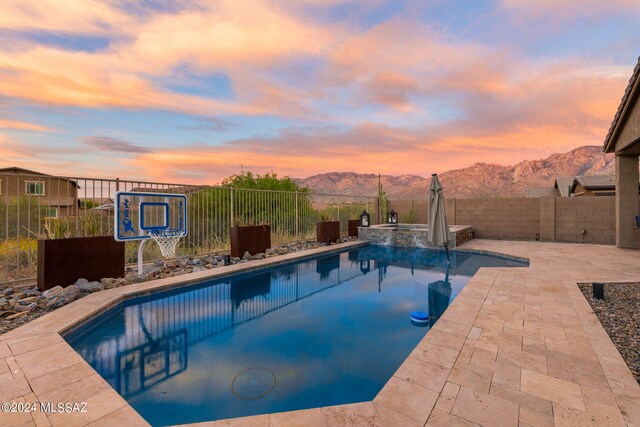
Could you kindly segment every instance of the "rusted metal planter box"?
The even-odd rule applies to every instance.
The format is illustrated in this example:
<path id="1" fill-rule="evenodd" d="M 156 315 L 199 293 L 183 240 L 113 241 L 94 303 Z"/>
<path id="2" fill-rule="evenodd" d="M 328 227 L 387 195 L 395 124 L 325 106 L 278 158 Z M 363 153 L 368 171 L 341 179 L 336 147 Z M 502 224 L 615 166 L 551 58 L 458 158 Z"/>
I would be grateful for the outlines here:
<path id="1" fill-rule="evenodd" d="M 38 290 L 43 291 L 58 286 L 65 287 L 74 284 L 79 278 L 84 278 L 90 281 L 96 281 L 102 278 L 115 278 L 124 276 L 125 264 L 125 243 L 115 241 L 112 235 L 95 237 L 70 238 L 62 239 L 38 240 L 38 267 L 37 280 Z"/>
<path id="2" fill-rule="evenodd" d="M 271 232 L 270 225 L 256 225 L 254 226 L 241 226 L 231 227 L 230 231 L 231 247 L 231 257 L 242 257 L 246 251 L 253 255 L 264 252 L 271 247 Z"/>
<path id="3" fill-rule="evenodd" d="M 358 235 L 358 226 L 359 228 L 361 222 L 358 218 L 354 220 L 349 220 L 348 223 L 348 236 L 353 237 L 357 237 Z"/>
<path id="4" fill-rule="evenodd" d="M 321 243 L 332 242 L 337 241 L 340 237 L 340 225 L 339 221 L 323 221 L 321 222 L 317 222 L 317 241 Z"/>

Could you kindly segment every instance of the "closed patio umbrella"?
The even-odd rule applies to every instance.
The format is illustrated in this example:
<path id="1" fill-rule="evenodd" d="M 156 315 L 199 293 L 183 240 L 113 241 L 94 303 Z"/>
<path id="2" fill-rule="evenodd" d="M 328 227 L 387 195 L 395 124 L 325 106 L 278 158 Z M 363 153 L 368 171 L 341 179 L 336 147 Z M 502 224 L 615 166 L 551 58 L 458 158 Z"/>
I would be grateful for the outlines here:
<path id="1" fill-rule="evenodd" d="M 432 179 L 430 187 L 428 229 L 428 239 L 429 243 L 435 246 L 444 246 L 447 253 L 447 261 L 449 261 L 449 254 L 448 249 L 450 242 L 450 234 L 445 209 L 445 199 L 442 190 L 443 188 L 436 174 L 432 174 Z"/>

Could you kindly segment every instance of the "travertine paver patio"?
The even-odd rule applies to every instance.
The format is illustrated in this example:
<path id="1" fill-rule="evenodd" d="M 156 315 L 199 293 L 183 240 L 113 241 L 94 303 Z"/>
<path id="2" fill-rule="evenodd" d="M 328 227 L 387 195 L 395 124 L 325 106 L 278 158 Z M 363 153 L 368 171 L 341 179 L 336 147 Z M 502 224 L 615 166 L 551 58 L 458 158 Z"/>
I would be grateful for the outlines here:
<path id="1" fill-rule="evenodd" d="M 640 388 L 575 284 L 581 281 L 637 281 L 640 276 L 640 251 L 623 250 L 608 246 L 476 240 L 463 244 L 462 249 L 484 250 L 530 258 L 530 268 L 483 268 L 471 279 L 466 287 L 372 402 L 203 423 L 198 425 L 304 426 L 363 425 L 398 426 L 479 425 L 532 426 L 559 425 L 640 425 Z M 0 414 L 0 425 L 147 425 L 134 410 L 65 343 L 58 333 L 98 310 L 118 302 L 122 297 L 185 281 L 184 276 L 95 293 L 0 337 L 0 401 L 88 402 L 88 412 L 81 414 Z M 200 280 L 213 274 L 206 272 L 191 275 L 189 280 Z M 212 273 L 216 275 L 241 269 L 243 264 Z M 310 256 L 334 248 L 321 248 L 304 254 Z M 253 267 L 269 264 L 274 260 L 252 262 Z M 277 259 L 281 262 L 301 256 L 293 254 Z"/>

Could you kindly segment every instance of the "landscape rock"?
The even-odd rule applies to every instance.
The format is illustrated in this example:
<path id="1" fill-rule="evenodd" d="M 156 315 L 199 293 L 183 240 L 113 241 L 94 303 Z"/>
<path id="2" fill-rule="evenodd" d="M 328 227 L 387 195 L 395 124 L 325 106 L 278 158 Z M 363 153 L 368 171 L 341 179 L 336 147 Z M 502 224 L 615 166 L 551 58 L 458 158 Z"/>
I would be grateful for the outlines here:
<path id="1" fill-rule="evenodd" d="M 133 283 L 133 281 L 137 279 L 138 277 L 138 276 L 137 272 L 129 272 L 125 274 L 125 279 Z"/>
<path id="2" fill-rule="evenodd" d="M 589 303 L 595 314 L 638 382 L 640 383 L 640 315 L 640 283 L 604 283 L 604 299 L 594 299 L 592 284 L 579 284 L 578 286 Z"/>
<path id="3" fill-rule="evenodd" d="M 31 311 L 31 308 L 29 307 L 30 306 L 17 304 L 14 308 L 15 311 L 18 312 L 27 312 Z"/>
<path id="4" fill-rule="evenodd" d="M 247 251 L 243 254 L 242 260 L 250 260 L 251 258 L 251 254 Z"/>
<path id="5" fill-rule="evenodd" d="M 89 281 L 88 280 L 84 278 L 80 278 L 73 284 L 76 286 L 84 285 L 85 284 L 89 283 Z"/>
<path id="6" fill-rule="evenodd" d="M 19 312 L 11 315 L 5 318 L 7 320 L 12 320 L 21 317 L 25 316 L 29 313 L 26 311 L 22 311 L 24 312 Z"/>
<path id="7" fill-rule="evenodd" d="M 75 300 L 78 296 L 80 292 L 79 288 L 76 286 L 69 286 L 65 288 L 58 296 L 51 300 L 49 302 L 47 306 L 56 308 L 67 304 Z"/>
<path id="8" fill-rule="evenodd" d="M 33 297 L 28 297 L 21 299 L 18 303 L 21 305 L 28 305 L 33 302 L 36 301 L 37 297 L 35 296 L 31 296 Z"/>
<path id="9" fill-rule="evenodd" d="M 280 247 L 276 249 L 276 253 L 279 255 L 283 255 L 289 253 L 289 250 L 285 247 Z"/>
<path id="10" fill-rule="evenodd" d="M 93 281 L 93 282 L 82 283 L 78 285 L 76 285 L 78 289 L 80 292 L 91 293 L 103 290 L 105 289 L 105 287 L 102 283 L 97 281 Z"/>
<path id="11" fill-rule="evenodd" d="M 118 285 L 119 279 L 111 278 L 102 278 L 100 281 L 104 286 L 105 289 L 110 289 L 114 288 L 119 286 Z"/>
<path id="12" fill-rule="evenodd" d="M 148 280 L 146 276 L 140 276 L 136 275 L 133 279 L 127 279 L 132 283 L 140 283 L 144 282 Z"/>
<path id="13" fill-rule="evenodd" d="M 14 291 L 14 289 L 9 287 L 10 288 L 5 288 L 3 292 L 5 296 L 6 295 L 11 295 Z"/>
<path id="14" fill-rule="evenodd" d="M 144 273 L 151 276 L 158 275 L 163 272 L 163 268 L 154 266 L 149 266 L 151 267 L 147 267 L 143 268 Z"/>
<path id="15" fill-rule="evenodd" d="M 42 296 L 49 299 L 57 297 L 63 290 L 63 289 L 65 289 L 60 286 L 56 286 L 52 288 L 47 290 L 45 290 L 42 294 Z"/>

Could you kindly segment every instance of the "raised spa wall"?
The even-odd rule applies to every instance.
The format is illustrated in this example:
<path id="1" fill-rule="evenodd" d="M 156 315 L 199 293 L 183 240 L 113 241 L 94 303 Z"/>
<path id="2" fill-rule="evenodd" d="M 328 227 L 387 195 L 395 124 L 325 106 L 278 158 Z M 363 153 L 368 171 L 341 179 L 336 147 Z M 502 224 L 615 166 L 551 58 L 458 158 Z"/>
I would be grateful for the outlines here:
<path id="1" fill-rule="evenodd" d="M 358 227 L 358 236 L 360 240 L 367 241 L 373 244 L 394 246 L 417 247 L 422 248 L 431 247 L 428 241 L 428 224 L 382 224 L 369 227 Z M 457 246 L 473 238 L 472 226 L 460 225 L 454 225 L 449 227 L 451 235 L 452 247 Z"/>

